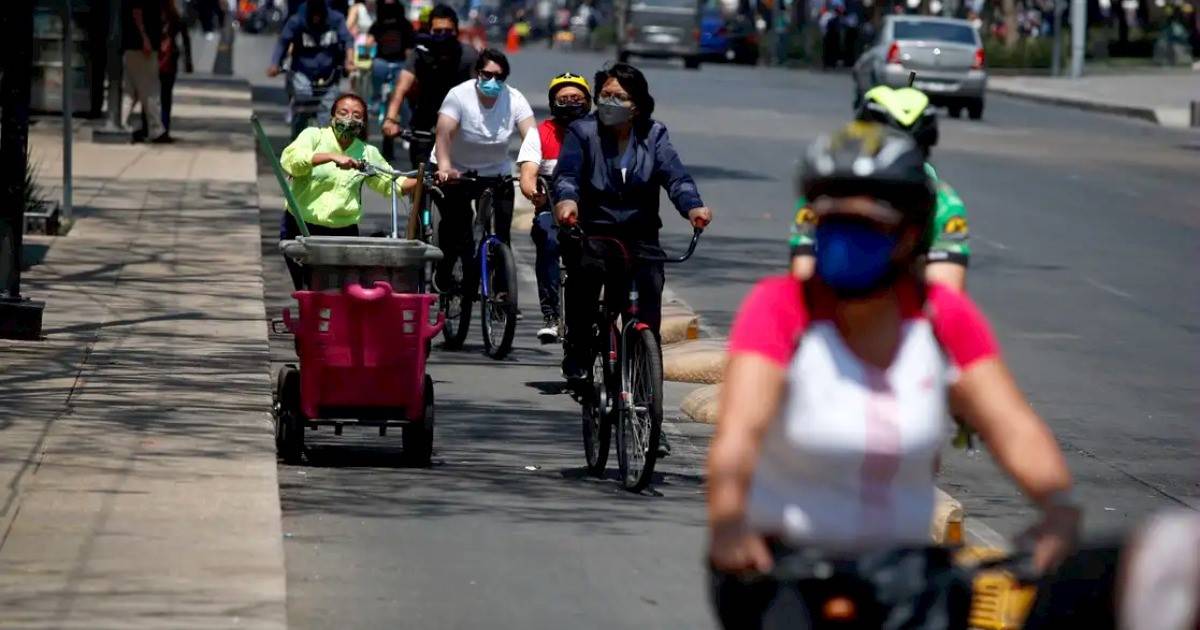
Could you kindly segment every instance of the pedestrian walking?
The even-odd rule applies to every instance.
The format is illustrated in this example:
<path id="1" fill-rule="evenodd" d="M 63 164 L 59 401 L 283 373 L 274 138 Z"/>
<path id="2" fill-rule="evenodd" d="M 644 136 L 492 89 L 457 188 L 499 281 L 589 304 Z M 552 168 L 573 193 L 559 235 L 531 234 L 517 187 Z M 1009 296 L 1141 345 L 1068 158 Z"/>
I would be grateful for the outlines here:
<path id="1" fill-rule="evenodd" d="M 159 52 L 163 33 L 161 0 L 128 0 L 125 4 L 122 15 L 123 23 L 122 36 L 126 97 L 123 103 L 123 119 L 128 123 L 136 106 L 140 105 L 145 126 L 132 134 L 132 141 L 139 142 L 151 137 L 155 143 L 172 142 L 162 123 L 161 100 L 161 90 L 159 82 Z"/>
<path id="2" fill-rule="evenodd" d="M 184 71 L 190 74 L 194 71 L 190 37 L 174 0 L 161 0 L 163 26 L 162 31 L 163 36 L 159 50 L 159 72 L 161 111 L 161 118 L 165 133 L 169 136 L 174 87 L 179 68 L 180 58 L 184 63 Z"/>

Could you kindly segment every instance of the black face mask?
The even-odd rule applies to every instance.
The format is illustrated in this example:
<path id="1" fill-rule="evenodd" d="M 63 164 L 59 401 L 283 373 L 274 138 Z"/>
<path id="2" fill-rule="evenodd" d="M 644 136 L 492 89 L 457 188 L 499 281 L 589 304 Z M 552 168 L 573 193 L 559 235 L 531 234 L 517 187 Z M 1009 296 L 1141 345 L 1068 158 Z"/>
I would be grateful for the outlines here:
<path id="1" fill-rule="evenodd" d="M 590 106 L 585 103 L 564 105 L 560 105 L 552 103 L 550 109 L 552 116 L 561 122 L 568 123 L 587 115 L 590 110 Z"/>

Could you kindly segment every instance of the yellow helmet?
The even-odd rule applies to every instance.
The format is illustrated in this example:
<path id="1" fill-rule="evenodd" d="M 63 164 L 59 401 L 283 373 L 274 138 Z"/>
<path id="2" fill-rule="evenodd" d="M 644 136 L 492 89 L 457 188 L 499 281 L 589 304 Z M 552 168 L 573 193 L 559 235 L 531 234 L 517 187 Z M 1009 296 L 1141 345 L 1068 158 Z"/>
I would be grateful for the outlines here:
<path id="1" fill-rule="evenodd" d="M 550 82 L 548 90 L 550 100 L 553 101 L 555 93 L 561 88 L 569 85 L 574 86 L 582 90 L 587 98 L 591 100 L 590 86 L 588 82 L 583 76 L 567 72 L 556 76 Z"/>

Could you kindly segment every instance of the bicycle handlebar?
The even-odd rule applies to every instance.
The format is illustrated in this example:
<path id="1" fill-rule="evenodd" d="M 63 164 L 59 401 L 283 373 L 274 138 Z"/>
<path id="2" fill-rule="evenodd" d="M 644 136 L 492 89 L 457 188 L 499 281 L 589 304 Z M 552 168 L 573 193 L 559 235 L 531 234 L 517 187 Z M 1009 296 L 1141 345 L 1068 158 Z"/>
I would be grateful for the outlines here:
<path id="1" fill-rule="evenodd" d="M 670 264 L 676 264 L 685 262 L 691 258 L 697 248 L 699 239 L 704 230 L 703 228 L 693 227 L 693 233 L 688 247 L 685 253 L 680 256 L 675 257 L 667 256 L 637 256 L 637 259 L 644 262 L 660 262 Z M 589 238 L 579 225 L 575 224 L 567 228 L 568 232 L 582 239 Z"/>

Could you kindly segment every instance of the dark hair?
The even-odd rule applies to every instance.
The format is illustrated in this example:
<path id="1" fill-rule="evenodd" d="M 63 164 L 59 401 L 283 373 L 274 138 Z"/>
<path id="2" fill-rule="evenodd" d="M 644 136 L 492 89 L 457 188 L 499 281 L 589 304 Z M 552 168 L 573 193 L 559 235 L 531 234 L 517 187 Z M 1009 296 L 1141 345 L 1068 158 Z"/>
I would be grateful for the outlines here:
<path id="1" fill-rule="evenodd" d="M 494 62 L 500 66 L 502 71 L 501 80 L 506 80 L 510 73 L 510 64 L 505 54 L 497 49 L 491 48 L 486 48 L 479 52 L 474 68 L 476 76 L 490 62 Z"/>
<path id="2" fill-rule="evenodd" d="M 458 15 L 454 9 L 448 5 L 444 4 L 437 4 L 432 8 L 428 19 L 430 23 L 435 19 L 450 19 L 454 25 L 455 29 L 459 29 L 459 19 Z"/>
<path id="3" fill-rule="evenodd" d="M 349 92 L 338 95 L 331 108 L 330 113 L 331 118 L 335 117 L 339 104 L 343 101 L 348 99 L 356 101 L 363 109 L 364 113 L 363 126 L 358 138 L 364 142 L 368 141 L 369 121 L 369 109 L 367 103 L 360 95 Z"/>
<path id="4" fill-rule="evenodd" d="M 316 17 L 320 17 L 323 20 L 328 20 L 329 8 L 326 0 L 307 0 L 306 5 L 306 14 L 310 22 Z"/>
<path id="5" fill-rule="evenodd" d="M 598 97 L 605 83 L 610 79 L 615 79 L 630 96 L 633 103 L 637 110 L 634 122 L 635 127 L 643 128 L 649 126 L 655 106 L 655 102 L 649 91 L 648 83 L 643 73 L 635 67 L 627 63 L 619 62 L 597 72 L 593 84 L 595 92 L 594 96 Z"/>

